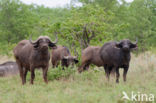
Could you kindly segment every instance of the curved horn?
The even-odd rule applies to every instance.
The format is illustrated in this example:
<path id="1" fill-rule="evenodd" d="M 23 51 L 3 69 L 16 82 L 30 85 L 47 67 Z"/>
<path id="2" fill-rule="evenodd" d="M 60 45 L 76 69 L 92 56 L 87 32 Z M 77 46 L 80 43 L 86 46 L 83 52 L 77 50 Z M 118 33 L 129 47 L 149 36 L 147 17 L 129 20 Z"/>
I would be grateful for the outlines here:
<path id="1" fill-rule="evenodd" d="M 74 60 L 75 59 L 79 58 L 77 56 L 73 56 Z"/>
<path id="2" fill-rule="evenodd" d="M 77 53 L 76 48 L 74 48 L 74 55 L 75 53 L 77 58 L 78 56 L 78 51 Z"/>
<path id="3" fill-rule="evenodd" d="M 34 45 L 34 44 L 38 43 L 36 42 L 42 37 L 40 36 L 36 41 L 32 41 L 32 34 L 29 39 L 29 42 Z"/>
<path id="4" fill-rule="evenodd" d="M 36 43 L 32 41 L 32 37 L 30 35 L 29 41 L 31 44 L 35 44 Z"/>
<path id="5" fill-rule="evenodd" d="M 136 38 L 136 40 L 133 44 L 132 42 L 133 45 L 137 45 L 138 41 L 138 38 Z"/>
<path id="6" fill-rule="evenodd" d="M 115 47 L 117 49 L 118 49 L 122 48 L 121 44 L 121 40 L 120 42 L 115 42 L 114 48 Z"/>
<path id="7" fill-rule="evenodd" d="M 56 44 L 58 42 L 58 38 L 56 34 L 56 40 L 52 43 Z"/>
<path id="8" fill-rule="evenodd" d="M 68 59 L 70 57 L 68 56 L 63 56 L 64 59 Z"/>
<path id="9" fill-rule="evenodd" d="M 136 38 L 136 42 L 133 44 L 137 44 L 138 42 L 138 38 Z"/>
<path id="10" fill-rule="evenodd" d="M 56 39 L 53 43 L 51 40 L 47 35 L 46 38 L 48 38 L 50 42 L 51 43 L 56 44 L 58 41 L 58 39 L 56 35 Z"/>
<path id="11" fill-rule="evenodd" d="M 118 45 L 122 42 L 116 42 L 116 45 Z"/>
<path id="12" fill-rule="evenodd" d="M 120 45 L 121 41 L 115 43 L 116 45 Z"/>

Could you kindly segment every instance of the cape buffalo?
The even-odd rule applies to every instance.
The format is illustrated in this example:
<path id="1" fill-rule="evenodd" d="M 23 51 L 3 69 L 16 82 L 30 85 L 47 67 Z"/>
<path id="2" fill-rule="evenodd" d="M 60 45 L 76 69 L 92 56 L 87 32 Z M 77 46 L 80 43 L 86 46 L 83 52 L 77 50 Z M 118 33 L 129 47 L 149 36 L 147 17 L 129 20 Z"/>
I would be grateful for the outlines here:
<path id="1" fill-rule="evenodd" d="M 126 39 L 125 39 L 118 42 L 108 42 L 103 45 L 100 51 L 100 56 L 104 64 L 104 68 L 105 68 L 106 75 L 109 81 L 109 78 L 111 70 L 116 70 L 116 81 L 118 84 L 119 80 L 119 76 L 120 76 L 119 72 L 119 68 L 124 68 L 123 77 L 124 81 L 126 81 L 126 77 L 129 66 L 129 63 L 131 58 L 130 51 L 135 48 L 137 48 L 137 41 L 136 43 L 132 43 L 130 40 Z"/>
<path id="2" fill-rule="evenodd" d="M 0 64 L 0 76 L 2 77 L 11 75 L 15 75 L 19 73 L 18 66 L 16 62 L 10 61 L 8 61 L 2 64 Z"/>
<path id="3" fill-rule="evenodd" d="M 61 64 L 63 67 L 64 70 L 64 66 L 67 67 L 70 65 L 72 65 L 78 63 L 78 61 L 77 56 L 72 56 L 68 48 L 64 46 L 58 46 L 57 48 L 52 50 L 52 55 L 51 60 L 53 67 L 57 67 L 60 61 L 61 61 Z"/>
<path id="4" fill-rule="evenodd" d="M 99 67 L 102 66 L 103 66 L 103 61 L 101 60 L 99 52 L 101 48 L 100 46 L 90 46 L 88 47 L 82 51 L 81 61 L 81 65 L 78 69 L 79 72 L 82 72 L 84 70 L 88 70 L 89 69 L 89 65 L 92 64 L 93 64 Z"/>
<path id="5" fill-rule="evenodd" d="M 22 80 L 22 84 L 24 84 L 26 83 L 26 79 L 27 71 L 30 70 L 31 74 L 31 79 L 30 83 L 33 84 L 33 81 L 35 77 L 35 73 L 34 72 L 35 68 L 42 68 L 43 72 L 43 76 L 45 83 L 48 83 L 47 77 L 47 73 L 49 65 L 50 55 L 48 49 L 48 47 L 52 48 L 56 48 L 57 38 L 55 42 L 52 42 L 48 36 L 40 36 L 37 40 L 33 42 L 31 39 L 27 40 L 24 40 L 20 41 L 14 49 L 13 51 L 14 53 L 15 58 L 19 68 L 20 76 Z"/>

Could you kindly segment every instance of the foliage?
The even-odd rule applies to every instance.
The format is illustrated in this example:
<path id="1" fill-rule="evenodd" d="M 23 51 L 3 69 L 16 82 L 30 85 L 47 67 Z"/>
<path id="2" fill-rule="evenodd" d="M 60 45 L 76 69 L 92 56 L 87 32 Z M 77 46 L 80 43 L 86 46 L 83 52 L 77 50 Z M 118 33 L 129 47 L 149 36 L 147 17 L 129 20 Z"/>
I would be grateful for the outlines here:
<path id="1" fill-rule="evenodd" d="M 35 24 L 38 20 L 31 10 L 35 7 L 31 6 L 28 6 L 24 4 L 23 4 L 18 0 L 0 0 L 0 23 L 1 21 L 0 28 L 1 28 L 0 33 L 1 38 L 0 39 L 2 41 L 6 40 L 9 43 L 15 43 L 15 42 L 25 38 L 26 36 L 27 35 L 31 33 Z"/>
<path id="2" fill-rule="evenodd" d="M 3 55 L 12 56 L 13 50 L 13 48 L 17 45 L 13 43 L 7 43 L 6 41 L 4 46 L 4 42 L 2 42 L 1 44 L 0 42 L 0 46 L 1 50 L 0 48 L 0 54 Z"/>
<path id="3" fill-rule="evenodd" d="M 67 79 L 72 75 L 74 74 L 76 70 L 75 71 L 75 66 L 73 70 L 73 67 L 69 67 L 67 68 L 65 67 L 63 71 L 62 66 L 58 66 L 57 68 L 50 68 L 50 71 L 48 73 L 48 80 L 54 80 Z"/>
<path id="4" fill-rule="evenodd" d="M 43 6 L 32 5 L 28 5 L 24 4 L 18 0 L 0 0 L 0 23 L 1 21 L 0 27 L 1 45 L 7 45 L 1 47 L 0 51 L 2 51 L 1 53 L 5 53 L 4 51 L 8 52 L 8 50 L 4 50 L 8 44 L 11 45 L 18 42 L 23 39 L 28 39 L 31 34 L 33 39 L 35 39 L 41 35 L 47 35 L 54 39 L 57 34 L 59 39 L 58 44 L 68 46 L 72 51 L 74 46 L 79 52 L 81 54 L 80 50 L 84 49 L 89 45 L 98 45 L 102 46 L 106 42 L 111 40 L 116 41 L 126 38 L 130 39 L 133 41 L 135 41 L 137 37 L 139 41 L 138 44 L 139 50 L 143 51 L 151 49 L 156 46 L 155 38 L 156 40 L 156 28 L 155 30 L 156 22 L 156 9 L 155 11 L 156 1 L 154 0 L 135 0 L 131 3 L 127 3 L 125 0 L 121 0 L 119 3 L 117 0 L 72 0 L 72 3 L 81 2 L 83 5 L 79 7 L 72 7 L 72 6 L 64 8 L 47 8 Z M 13 45 L 8 48 L 9 50 L 13 49 Z"/>
<path id="5" fill-rule="evenodd" d="M 155 39 L 155 35 L 156 34 L 152 33 L 156 31 L 153 28 L 152 30 L 152 25 L 155 25 L 155 22 L 151 21 L 151 17 L 152 18 L 156 16 L 149 7 L 151 6 L 151 4 L 150 2 L 155 0 L 135 0 L 128 6 L 126 6 L 126 4 L 121 5 L 117 12 L 116 10 L 116 16 L 117 14 L 115 21 L 118 23 L 119 27 L 115 32 L 117 37 L 119 37 L 119 39 L 126 38 L 124 37 L 129 38 L 135 40 L 135 38 L 138 38 L 139 42 L 140 46 L 139 44 L 140 49 L 149 49 L 149 47 L 154 46 L 155 46 L 155 42 L 150 42 Z M 154 2 L 152 5 L 155 5 Z"/>
<path id="6" fill-rule="evenodd" d="M 109 32 L 110 25 L 107 23 L 110 22 L 113 17 L 113 16 L 111 13 L 107 14 L 105 13 L 104 9 L 98 6 L 98 5 L 94 7 L 91 5 L 86 5 L 86 6 L 79 8 L 72 8 L 71 12 L 71 16 L 63 22 L 56 23 L 54 24 L 50 27 L 51 31 L 57 30 L 57 32 L 59 32 L 60 37 L 64 40 L 66 40 L 68 47 L 70 47 L 72 43 L 73 45 L 74 43 L 75 47 L 83 49 L 88 46 L 85 46 L 89 44 L 94 45 L 99 45 L 99 44 L 104 42 L 105 41 L 111 40 L 111 32 Z M 94 37 L 93 35 L 94 33 Z"/>

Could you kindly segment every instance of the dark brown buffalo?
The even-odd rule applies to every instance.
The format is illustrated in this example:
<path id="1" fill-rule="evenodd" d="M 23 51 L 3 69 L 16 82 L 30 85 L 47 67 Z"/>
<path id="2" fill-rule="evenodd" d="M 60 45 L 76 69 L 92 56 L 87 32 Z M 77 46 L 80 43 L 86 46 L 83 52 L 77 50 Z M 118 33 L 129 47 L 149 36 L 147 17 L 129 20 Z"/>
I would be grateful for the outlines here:
<path id="1" fill-rule="evenodd" d="M 77 56 L 72 56 L 68 48 L 64 46 L 58 46 L 57 48 L 52 50 L 52 55 L 51 60 L 53 67 L 57 67 L 61 60 L 61 64 L 64 68 L 64 66 L 67 67 L 70 65 L 72 65 L 78 63 L 78 61 Z"/>
<path id="2" fill-rule="evenodd" d="M 117 84 L 119 82 L 119 78 L 120 74 L 119 73 L 119 68 L 124 68 L 123 77 L 124 81 L 126 81 L 126 78 L 127 72 L 129 68 L 129 64 L 131 57 L 130 53 L 132 49 L 137 48 L 137 41 L 136 43 L 132 43 L 130 40 L 126 39 L 124 40 L 119 41 L 121 42 L 108 42 L 103 45 L 100 51 L 100 56 L 104 64 L 104 68 L 105 68 L 106 75 L 109 81 L 109 78 L 111 70 L 115 70 L 116 72 L 116 80 Z"/>
<path id="3" fill-rule="evenodd" d="M 35 77 L 35 72 L 34 74 L 35 68 L 42 68 L 43 72 L 43 76 L 45 83 L 48 83 L 47 77 L 47 73 L 49 65 L 50 55 L 48 50 L 49 46 L 51 48 L 56 48 L 56 44 L 57 40 L 54 42 L 52 42 L 48 36 L 40 36 L 37 40 L 33 42 L 30 38 L 30 40 L 24 40 L 20 41 L 14 49 L 13 51 L 14 53 L 15 58 L 19 68 L 20 76 L 22 80 L 22 84 L 25 84 L 26 82 L 26 76 L 29 69 L 31 73 L 31 79 L 30 83 L 33 84 L 33 81 Z"/>
<path id="4" fill-rule="evenodd" d="M 12 61 L 8 61 L 2 64 L 0 64 L 0 77 L 8 76 L 13 75 L 17 75 L 19 72 L 17 63 Z"/>
<path id="5" fill-rule="evenodd" d="M 90 46 L 88 47 L 82 51 L 81 60 L 81 65 L 78 69 L 79 72 L 82 72 L 84 70 L 88 70 L 89 69 L 89 65 L 92 64 L 93 64 L 99 67 L 104 65 L 103 64 L 103 63 L 100 57 L 100 53 L 99 52 L 101 48 L 100 46 Z"/>

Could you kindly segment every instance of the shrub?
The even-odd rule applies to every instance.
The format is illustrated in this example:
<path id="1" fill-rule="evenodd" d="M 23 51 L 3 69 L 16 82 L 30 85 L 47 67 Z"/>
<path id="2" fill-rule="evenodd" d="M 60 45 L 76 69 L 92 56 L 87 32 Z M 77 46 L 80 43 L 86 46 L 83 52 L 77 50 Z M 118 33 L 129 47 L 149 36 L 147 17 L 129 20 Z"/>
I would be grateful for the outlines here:
<path id="1" fill-rule="evenodd" d="M 56 67 L 58 68 L 50 68 L 48 74 L 48 80 L 53 80 L 58 79 L 56 80 L 63 79 L 68 79 L 71 75 L 75 73 L 76 69 L 74 66 L 73 68 L 71 67 L 66 68 L 65 66 L 64 71 L 61 66 Z"/>

